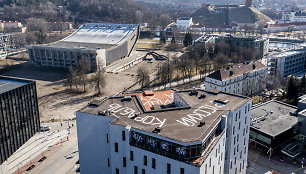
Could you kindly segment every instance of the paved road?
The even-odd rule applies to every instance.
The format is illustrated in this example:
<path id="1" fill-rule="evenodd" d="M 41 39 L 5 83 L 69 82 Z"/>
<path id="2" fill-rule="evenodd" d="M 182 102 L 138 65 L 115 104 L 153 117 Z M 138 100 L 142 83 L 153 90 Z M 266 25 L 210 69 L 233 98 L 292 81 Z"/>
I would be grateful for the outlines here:
<path id="1" fill-rule="evenodd" d="M 272 171 L 272 169 L 258 163 L 253 162 L 249 161 L 249 167 L 247 167 L 247 172 L 245 173 L 250 174 L 263 174 L 269 171 Z"/>
<path id="2" fill-rule="evenodd" d="M 40 173 L 49 174 L 68 174 L 75 173 L 79 166 L 80 165 L 76 164 L 79 158 L 78 153 L 78 148 L 76 130 L 76 126 L 74 126 L 71 130 L 71 134 L 69 140 L 69 141 L 64 142 L 61 147 L 59 147 L 53 151 L 50 155 L 47 156 L 47 159 L 42 162 L 37 164 L 35 168 L 34 168 L 30 171 L 27 173 L 34 174 L 42 174 Z"/>

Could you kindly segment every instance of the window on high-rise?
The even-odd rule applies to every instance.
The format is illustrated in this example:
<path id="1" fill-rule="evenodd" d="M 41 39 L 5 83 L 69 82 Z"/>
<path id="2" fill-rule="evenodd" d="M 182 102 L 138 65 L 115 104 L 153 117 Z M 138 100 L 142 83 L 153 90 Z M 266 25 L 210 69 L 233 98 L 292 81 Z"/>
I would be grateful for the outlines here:
<path id="1" fill-rule="evenodd" d="M 118 152 L 118 143 L 115 143 L 115 152 Z"/>
<path id="2" fill-rule="evenodd" d="M 171 164 L 167 163 L 167 174 L 171 174 Z"/>
<path id="3" fill-rule="evenodd" d="M 184 168 L 180 168 L 180 174 L 184 174 L 185 173 Z"/>
<path id="4" fill-rule="evenodd" d="M 125 141 L 126 140 L 125 131 L 122 131 L 122 140 Z"/>
<path id="5" fill-rule="evenodd" d="M 138 174 L 138 167 L 136 166 L 134 166 L 134 174 Z"/>
<path id="6" fill-rule="evenodd" d="M 130 151 L 130 160 L 133 161 L 134 160 L 133 151 Z"/>
<path id="7" fill-rule="evenodd" d="M 155 169 L 156 167 L 156 159 L 154 158 L 152 158 L 152 168 Z"/>
<path id="8" fill-rule="evenodd" d="M 123 157 L 123 167 L 126 167 L 126 157 Z"/>
<path id="9" fill-rule="evenodd" d="M 147 157 L 148 156 L 144 155 L 144 165 L 147 166 Z"/>

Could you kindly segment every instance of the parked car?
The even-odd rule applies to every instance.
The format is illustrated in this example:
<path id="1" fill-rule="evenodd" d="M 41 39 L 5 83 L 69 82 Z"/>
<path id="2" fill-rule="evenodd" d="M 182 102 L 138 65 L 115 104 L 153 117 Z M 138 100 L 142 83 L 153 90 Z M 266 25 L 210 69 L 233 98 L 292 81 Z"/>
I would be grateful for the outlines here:
<path id="1" fill-rule="evenodd" d="M 51 130 L 51 127 L 49 126 L 41 126 L 40 129 L 41 132 L 47 131 Z"/>

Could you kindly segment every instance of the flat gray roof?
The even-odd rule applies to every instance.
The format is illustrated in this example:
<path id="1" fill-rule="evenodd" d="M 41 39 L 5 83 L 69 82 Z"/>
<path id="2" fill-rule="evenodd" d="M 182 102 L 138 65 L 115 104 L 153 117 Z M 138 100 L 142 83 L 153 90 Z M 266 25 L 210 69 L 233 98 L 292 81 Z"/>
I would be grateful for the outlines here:
<path id="1" fill-rule="evenodd" d="M 17 88 L 25 85 L 29 83 L 29 82 L 23 80 L 15 79 L 10 78 L 0 77 L 0 94 L 4 93 Z"/>
<path id="2" fill-rule="evenodd" d="M 288 104 L 273 100 L 272 100 L 265 103 L 261 103 L 253 106 L 252 109 L 251 116 L 252 118 L 252 122 L 251 127 L 269 135 L 273 137 L 274 137 L 282 133 L 296 125 L 298 123 L 298 119 L 296 116 L 292 116 L 289 112 L 295 112 L 297 111 L 297 107 Z M 255 123 L 256 118 L 258 121 Z"/>
<path id="3" fill-rule="evenodd" d="M 306 49 L 297 49 L 295 50 L 288 50 L 280 53 L 276 53 L 272 55 L 271 54 L 271 58 L 277 58 L 290 57 L 295 55 L 302 54 L 306 52 Z"/>
<path id="4" fill-rule="evenodd" d="M 158 135 L 181 142 L 187 143 L 200 141 L 204 139 L 220 121 L 222 116 L 231 110 L 235 110 L 250 100 L 250 98 L 226 93 L 218 91 L 213 93 L 202 90 L 197 90 L 197 95 L 191 95 L 191 90 L 183 91 L 173 91 L 169 90 L 165 91 L 149 91 L 147 95 L 141 92 L 129 94 L 124 94 L 132 97 L 129 102 L 124 101 L 124 96 L 108 98 L 96 107 L 89 106 L 79 111 L 79 112 L 91 114 L 95 115 L 99 115 L 98 112 L 107 111 L 111 111 L 112 114 L 108 116 L 116 119 L 111 123 L 114 124 L 124 126 L 130 126 L 133 128 L 150 133 L 157 127 L 161 127 L 161 131 Z M 185 103 L 186 105 L 183 104 L 179 107 L 171 107 L 171 104 L 175 101 L 179 101 L 181 102 L 175 102 L 177 106 L 180 103 Z M 215 102 L 216 99 L 225 100 L 229 102 L 225 104 Z M 201 121 L 205 121 L 205 125 L 198 127 L 198 126 Z M 205 98 L 198 98 L 202 95 L 205 95 Z M 169 107 L 165 109 L 162 109 L 163 106 Z"/>
<path id="5" fill-rule="evenodd" d="M 63 39 L 59 41 L 43 45 L 35 45 L 33 46 L 44 47 L 66 48 L 77 49 L 90 49 L 94 50 L 101 49 L 106 49 L 120 44 L 128 39 L 133 34 L 135 30 L 137 30 L 139 25 L 127 24 L 115 24 L 93 23 L 85 23 L 78 29 L 74 33 Z"/>

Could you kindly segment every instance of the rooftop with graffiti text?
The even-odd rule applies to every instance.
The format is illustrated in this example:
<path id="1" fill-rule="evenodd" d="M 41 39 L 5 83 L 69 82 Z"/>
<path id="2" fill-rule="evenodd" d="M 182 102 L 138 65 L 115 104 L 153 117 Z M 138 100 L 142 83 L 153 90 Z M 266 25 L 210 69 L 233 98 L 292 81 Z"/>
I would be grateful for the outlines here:
<path id="1" fill-rule="evenodd" d="M 122 96 L 106 98 L 102 101 L 93 101 L 86 107 L 78 111 L 99 116 L 111 117 L 116 118 L 110 123 L 112 124 L 130 127 L 136 129 L 150 133 L 155 133 L 160 136 L 181 142 L 187 143 L 200 141 L 204 139 L 220 121 L 223 115 L 227 114 L 230 110 L 235 110 L 243 105 L 251 99 L 241 96 L 218 91 L 191 90 L 183 91 L 166 90 L 164 91 L 149 91 L 129 93 L 123 94 Z"/>

